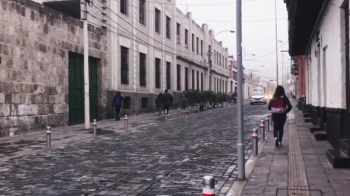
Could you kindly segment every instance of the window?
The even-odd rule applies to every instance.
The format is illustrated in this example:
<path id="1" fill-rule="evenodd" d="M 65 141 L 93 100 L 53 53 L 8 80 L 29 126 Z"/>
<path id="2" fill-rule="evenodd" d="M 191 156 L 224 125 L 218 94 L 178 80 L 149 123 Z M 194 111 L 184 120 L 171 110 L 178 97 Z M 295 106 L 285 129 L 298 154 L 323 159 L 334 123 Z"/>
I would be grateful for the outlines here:
<path id="1" fill-rule="evenodd" d="M 148 98 L 146 97 L 142 97 L 141 100 L 141 108 L 143 109 L 147 109 L 148 107 Z"/>
<path id="2" fill-rule="evenodd" d="M 195 89 L 199 90 L 199 71 L 197 71 L 196 78 L 196 82 L 197 80 L 196 86 L 197 88 Z"/>
<path id="3" fill-rule="evenodd" d="M 171 21 L 170 17 L 166 16 L 166 38 L 171 39 L 171 27 L 170 24 L 171 26 Z"/>
<path id="4" fill-rule="evenodd" d="M 220 67 L 221 65 L 221 54 L 219 54 L 218 57 L 218 63 Z"/>
<path id="5" fill-rule="evenodd" d="M 192 52 L 196 51 L 195 50 L 195 45 L 194 34 L 192 34 Z"/>
<path id="6" fill-rule="evenodd" d="M 145 13 L 146 9 L 146 1 L 144 0 L 140 0 L 139 3 L 139 20 L 140 24 L 146 25 L 145 24 L 145 17 L 146 11 Z"/>
<path id="7" fill-rule="evenodd" d="M 160 63 L 161 65 L 161 60 L 157 58 L 155 60 L 155 88 L 161 88 L 161 67 Z"/>
<path id="8" fill-rule="evenodd" d="M 212 54 L 211 53 L 211 46 L 210 44 L 208 47 L 208 50 L 209 53 L 208 54 L 208 61 L 210 64 L 210 59 L 211 61 L 210 57 L 211 55 L 209 57 L 209 54 Z"/>
<path id="9" fill-rule="evenodd" d="M 166 62 L 166 87 L 167 89 L 171 89 L 171 64 L 170 62 Z"/>
<path id="10" fill-rule="evenodd" d="M 181 30 L 180 25 L 181 24 L 177 23 L 177 43 L 180 44 L 180 37 L 181 39 L 180 34 Z"/>
<path id="11" fill-rule="evenodd" d="M 204 84 L 202 83 L 204 83 L 203 79 L 204 81 L 204 76 L 202 72 L 201 74 L 201 91 L 203 91 Z"/>
<path id="12" fill-rule="evenodd" d="M 178 64 L 177 67 L 177 90 L 181 90 L 181 65 Z"/>
<path id="13" fill-rule="evenodd" d="M 201 56 L 203 56 L 203 40 L 201 40 Z"/>
<path id="14" fill-rule="evenodd" d="M 216 59 L 216 64 L 219 64 L 219 54 L 217 50 L 216 54 L 217 58 Z"/>
<path id="15" fill-rule="evenodd" d="M 225 58 L 225 67 L 227 70 L 227 58 Z"/>
<path id="16" fill-rule="evenodd" d="M 128 15 L 128 11 L 127 13 L 128 9 L 128 4 L 127 6 L 128 1 L 127 3 L 128 0 L 120 0 L 120 12 L 123 14 Z"/>
<path id="17" fill-rule="evenodd" d="M 199 54 L 199 38 L 197 36 L 196 41 L 196 53 Z"/>
<path id="18" fill-rule="evenodd" d="M 189 90 L 188 89 L 188 73 L 189 71 L 187 67 L 185 67 L 185 91 Z"/>
<path id="19" fill-rule="evenodd" d="M 215 89 L 217 89 L 216 82 L 216 77 L 214 77 L 214 92 L 218 91 Z"/>
<path id="20" fill-rule="evenodd" d="M 131 109 L 131 97 L 127 96 L 126 96 L 123 102 L 123 109 Z"/>
<path id="21" fill-rule="evenodd" d="M 189 30 L 185 29 L 185 47 L 188 48 L 188 31 Z"/>
<path id="22" fill-rule="evenodd" d="M 195 88 L 195 73 L 193 69 L 192 71 L 192 90 L 196 89 Z"/>
<path id="23" fill-rule="evenodd" d="M 155 31 L 158 33 L 160 33 L 160 9 L 159 11 L 156 7 L 155 10 Z"/>
<path id="24" fill-rule="evenodd" d="M 214 63 L 217 63 L 217 53 L 215 49 L 214 52 Z"/>
<path id="25" fill-rule="evenodd" d="M 139 70 L 140 76 L 139 75 L 140 81 L 140 86 L 146 87 L 146 54 L 140 53 L 139 52 L 140 57 L 139 57 L 140 59 L 139 61 L 140 65 L 139 63 L 140 68 L 139 66 L 140 72 Z"/>
<path id="26" fill-rule="evenodd" d="M 128 48 L 121 46 L 121 84 L 128 84 L 129 80 L 128 82 L 128 70 L 129 72 L 128 67 L 129 69 L 128 64 Z"/>

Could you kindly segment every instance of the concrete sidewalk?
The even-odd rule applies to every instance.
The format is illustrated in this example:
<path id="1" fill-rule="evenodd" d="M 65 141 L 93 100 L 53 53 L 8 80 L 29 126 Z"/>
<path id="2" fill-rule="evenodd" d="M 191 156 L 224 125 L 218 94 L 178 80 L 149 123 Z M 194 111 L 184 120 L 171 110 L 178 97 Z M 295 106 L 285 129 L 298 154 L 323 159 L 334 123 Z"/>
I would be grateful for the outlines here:
<path id="1" fill-rule="evenodd" d="M 0 138 L 0 162 L 24 155 L 36 153 L 46 150 L 46 130 L 37 130 L 39 131 L 30 132 L 22 134 Z M 78 142 L 93 140 L 92 127 L 92 122 L 91 124 L 91 129 L 86 130 L 83 124 L 71 126 L 53 128 L 51 129 L 52 135 L 52 148 L 62 148 L 67 145 Z M 129 124 L 128 127 L 128 131 L 130 131 L 164 121 L 164 115 L 160 115 L 157 113 L 152 113 L 150 114 L 146 114 L 135 116 L 129 116 L 128 119 Z M 123 116 L 120 121 L 116 121 L 113 119 L 102 120 L 97 122 L 97 135 L 100 135 L 116 133 L 125 133 Z M 169 121 L 178 117 L 178 109 L 174 109 L 169 112 Z M 189 116 L 189 110 L 181 109 L 181 117 Z M 192 114 L 198 113 L 199 110 L 193 109 Z M 228 107 L 233 107 L 233 105 L 228 105 Z M 211 108 L 209 111 L 203 111 L 206 112 L 210 112 Z"/>
<path id="2" fill-rule="evenodd" d="M 283 142 L 284 147 L 276 148 L 274 145 L 273 133 L 269 131 L 268 138 L 260 152 L 258 157 L 250 157 L 251 162 L 247 162 L 248 167 L 253 167 L 246 175 L 248 176 L 246 181 L 236 181 L 228 195 L 233 196 L 285 196 L 289 195 L 334 196 L 350 196 L 350 170 L 340 169 L 333 169 L 326 157 L 326 149 L 332 148 L 327 141 L 316 141 L 313 136 L 308 130 L 308 124 L 304 123 L 301 111 L 292 110 L 288 117 Z"/>

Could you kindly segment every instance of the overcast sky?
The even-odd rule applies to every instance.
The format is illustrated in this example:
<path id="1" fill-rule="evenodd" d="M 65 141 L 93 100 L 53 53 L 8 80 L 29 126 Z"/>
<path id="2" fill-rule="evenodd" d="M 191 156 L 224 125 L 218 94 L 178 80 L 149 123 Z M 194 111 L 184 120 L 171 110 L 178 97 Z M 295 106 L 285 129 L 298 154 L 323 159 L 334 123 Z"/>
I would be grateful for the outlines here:
<path id="1" fill-rule="evenodd" d="M 243 43 L 242 45 L 246 52 L 247 56 L 243 57 L 243 65 L 248 70 L 252 70 L 253 74 L 258 75 L 265 79 L 276 79 L 276 69 L 275 38 L 275 0 L 242 0 L 242 13 Z M 205 23 L 209 25 L 209 29 L 213 29 L 215 33 L 225 30 L 236 30 L 236 0 L 177 0 L 177 5 L 184 13 L 188 12 L 192 12 L 192 16 L 199 25 Z M 278 51 L 280 80 L 281 79 L 282 67 L 281 50 L 289 50 L 288 49 L 288 22 L 286 6 L 283 0 L 277 0 L 278 40 L 283 41 L 283 49 L 280 42 L 277 44 L 280 48 Z M 232 34 L 228 32 L 223 32 L 216 37 L 216 39 L 223 42 L 224 46 L 228 48 L 231 55 L 233 54 L 236 60 L 236 34 Z M 284 73 L 287 73 L 287 66 L 290 66 L 290 57 L 288 53 L 284 53 Z M 249 55 L 250 54 L 255 54 L 255 56 Z"/>

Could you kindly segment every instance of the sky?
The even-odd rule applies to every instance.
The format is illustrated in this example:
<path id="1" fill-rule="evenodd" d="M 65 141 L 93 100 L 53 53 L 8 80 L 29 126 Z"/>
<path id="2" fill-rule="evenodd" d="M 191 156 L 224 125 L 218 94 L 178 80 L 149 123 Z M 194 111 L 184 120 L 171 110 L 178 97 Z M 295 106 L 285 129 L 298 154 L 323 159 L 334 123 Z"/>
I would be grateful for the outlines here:
<path id="1" fill-rule="evenodd" d="M 263 79 L 268 80 L 276 80 L 276 60 L 275 8 L 275 0 L 242 0 L 242 38 L 243 42 L 242 45 L 246 54 L 243 58 L 243 65 L 247 71 L 251 71 L 255 76 L 259 76 Z M 193 19 L 200 25 L 204 23 L 208 24 L 209 28 L 213 30 L 215 34 L 221 31 L 228 30 L 236 30 L 236 0 L 177 0 L 177 7 L 185 13 L 192 12 Z M 287 74 L 287 66 L 290 66 L 290 57 L 288 52 L 281 53 L 282 50 L 288 50 L 288 18 L 286 6 L 283 0 L 277 0 L 277 18 L 278 40 L 278 44 L 279 78 L 281 83 L 282 65 L 282 54 L 284 65 L 284 73 Z M 228 32 L 222 32 L 214 38 L 223 42 L 223 45 L 229 49 L 229 53 L 236 58 L 236 35 Z"/>

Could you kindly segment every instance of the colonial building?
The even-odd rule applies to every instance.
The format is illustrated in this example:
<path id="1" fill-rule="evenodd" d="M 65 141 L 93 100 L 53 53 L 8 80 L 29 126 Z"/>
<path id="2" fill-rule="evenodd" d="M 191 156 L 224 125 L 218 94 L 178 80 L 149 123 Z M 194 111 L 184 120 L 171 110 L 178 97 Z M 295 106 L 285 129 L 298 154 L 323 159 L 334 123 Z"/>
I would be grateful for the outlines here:
<path id="1" fill-rule="evenodd" d="M 292 66 L 292 73 L 298 76 L 298 97 L 305 96 L 306 100 L 302 107 L 303 113 L 311 118 L 305 118 L 305 121 L 311 121 L 313 125 L 309 127 L 317 140 L 327 140 L 332 145 L 332 149 L 328 149 L 326 153 L 329 160 L 333 167 L 339 167 L 350 168 L 350 150 L 349 146 L 350 132 L 350 85 L 349 56 L 350 52 L 349 47 L 349 0 L 335 0 L 331 1 L 325 0 L 284 0 L 287 6 L 289 18 L 289 51 L 290 55 L 297 58 L 297 65 Z"/>
<path id="2" fill-rule="evenodd" d="M 49 124 L 53 126 L 61 126 L 80 123 L 84 123 L 84 104 L 83 39 L 83 23 L 79 20 L 29 0 L 14 1 L 10 0 L 0 0 L 0 47 L 0 135 L 41 128 Z M 90 26 L 88 31 L 90 42 L 89 52 L 90 82 L 90 119 L 106 119 L 107 89 L 111 89 L 111 83 L 109 55 L 108 38 L 105 31 L 97 27 Z"/>
<path id="3" fill-rule="evenodd" d="M 167 89 L 174 95 L 174 107 L 180 102 L 181 92 L 188 90 L 211 90 L 217 92 L 228 92 L 228 80 L 229 76 L 227 60 L 228 56 L 228 49 L 224 48 L 222 43 L 214 39 L 215 35 L 213 30 L 209 30 L 208 24 L 198 25 L 192 18 L 192 13 L 183 14 L 176 6 L 176 0 L 151 1 L 139 0 L 123 0 L 117 1 L 95 0 L 90 3 L 88 9 L 88 21 L 93 25 L 106 28 L 109 34 L 109 41 L 111 69 L 110 76 L 111 88 L 108 92 L 107 102 L 111 102 L 113 97 L 117 91 L 121 91 L 126 97 L 123 111 L 127 114 L 136 114 L 154 111 L 154 102 L 157 95 Z M 46 0 L 39 0 L 49 7 L 72 7 L 74 1 Z M 110 119 L 113 115 L 113 109 L 109 107 L 107 112 Z M 211 54 L 212 67 L 209 66 L 208 54 Z M 69 10 L 67 14 L 73 15 L 74 10 Z M 78 8 L 75 12 L 80 12 Z"/>

